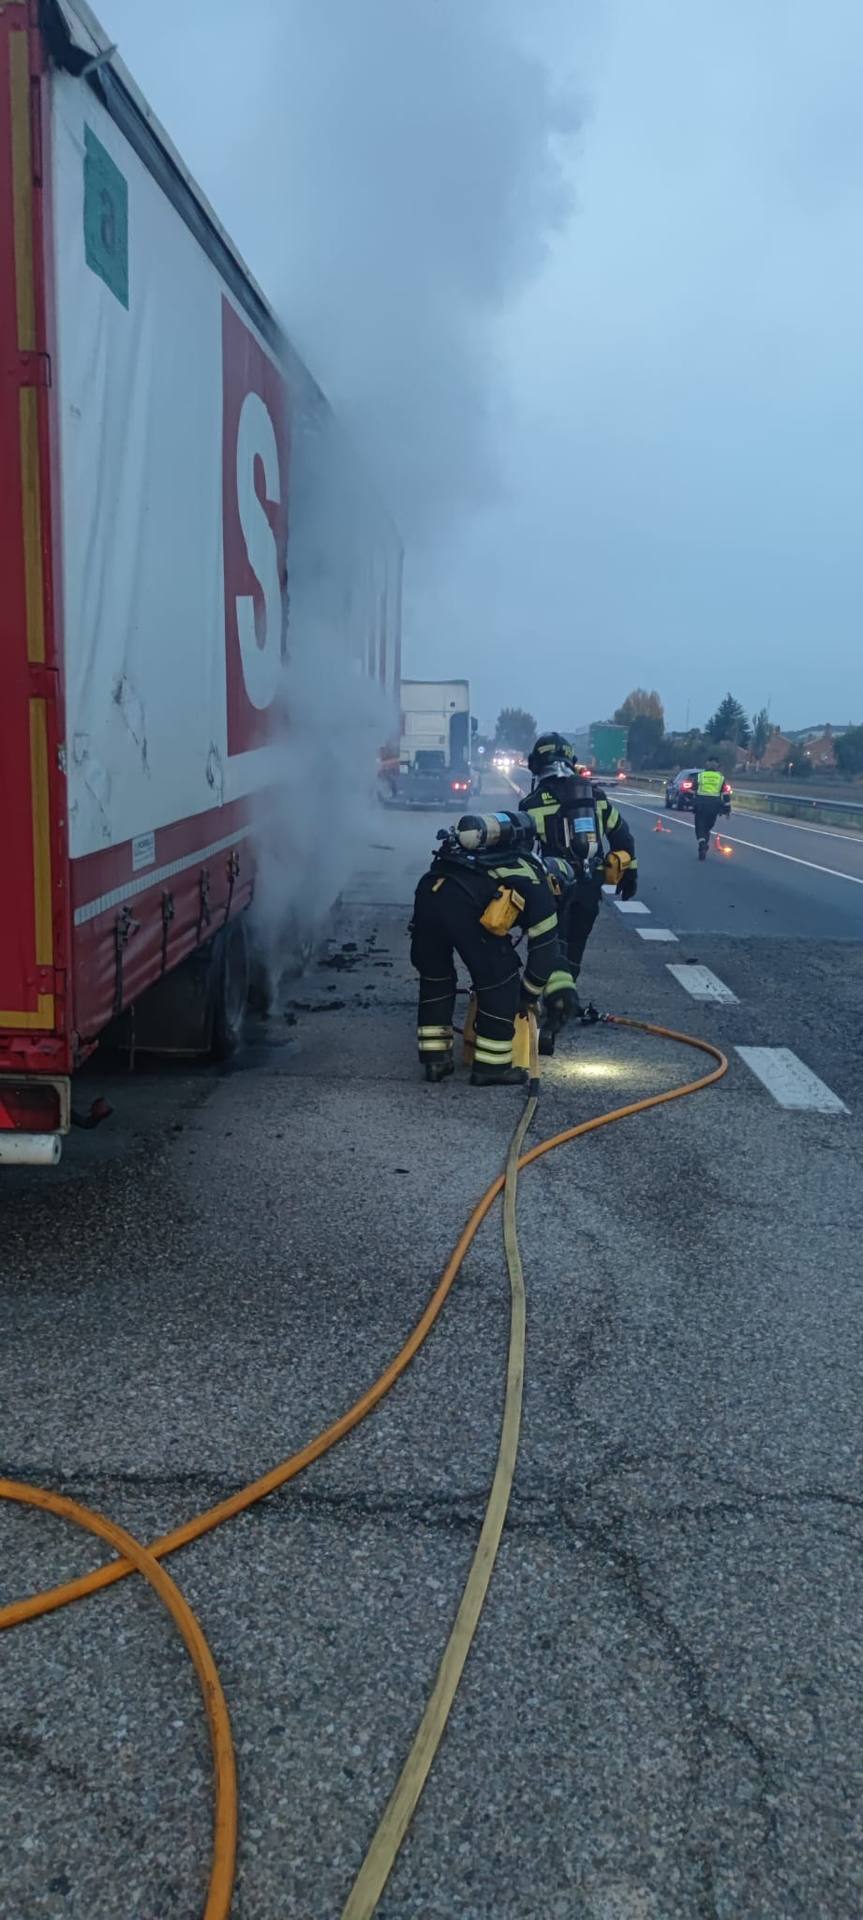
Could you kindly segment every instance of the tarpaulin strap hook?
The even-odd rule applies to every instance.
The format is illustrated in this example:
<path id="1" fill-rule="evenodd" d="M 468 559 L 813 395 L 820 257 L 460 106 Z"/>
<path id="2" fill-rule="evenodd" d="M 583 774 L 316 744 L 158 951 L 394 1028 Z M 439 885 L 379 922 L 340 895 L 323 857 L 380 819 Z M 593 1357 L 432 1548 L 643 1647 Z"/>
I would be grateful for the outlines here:
<path id="1" fill-rule="evenodd" d="M 197 943 L 201 942 L 204 926 L 210 927 L 212 916 L 209 902 L 210 890 L 210 873 L 209 868 L 205 867 L 200 870 L 199 883 L 199 908 L 197 926 Z"/>
<path id="2" fill-rule="evenodd" d="M 124 1001 L 123 958 L 125 949 L 130 939 L 139 929 L 139 923 L 134 919 L 131 907 L 127 904 L 122 908 L 115 923 L 115 955 L 116 967 L 114 1012 L 116 1016 L 122 1012 Z"/>
<path id="3" fill-rule="evenodd" d="M 240 871 L 240 855 L 236 848 L 231 851 L 227 862 L 228 890 L 225 909 L 225 922 L 229 920 L 235 883 Z"/>
<path id="4" fill-rule="evenodd" d="M 174 895 L 168 891 L 163 891 L 161 902 L 162 926 L 162 951 L 161 962 L 163 975 L 167 970 L 169 928 L 175 917 Z"/>

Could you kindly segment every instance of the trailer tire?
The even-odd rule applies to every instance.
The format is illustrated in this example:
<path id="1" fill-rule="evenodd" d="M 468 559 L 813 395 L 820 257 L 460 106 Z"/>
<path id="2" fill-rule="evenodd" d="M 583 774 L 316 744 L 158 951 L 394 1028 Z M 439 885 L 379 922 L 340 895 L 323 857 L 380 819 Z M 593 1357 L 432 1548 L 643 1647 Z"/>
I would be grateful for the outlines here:
<path id="1" fill-rule="evenodd" d="M 215 1060 L 224 1062 L 234 1057 L 243 1042 L 250 985 L 250 964 L 245 915 L 240 915 L 226 926 L 217 942 L 217 951 L 214 957 L 214 995 L 211 1052 Z"/>

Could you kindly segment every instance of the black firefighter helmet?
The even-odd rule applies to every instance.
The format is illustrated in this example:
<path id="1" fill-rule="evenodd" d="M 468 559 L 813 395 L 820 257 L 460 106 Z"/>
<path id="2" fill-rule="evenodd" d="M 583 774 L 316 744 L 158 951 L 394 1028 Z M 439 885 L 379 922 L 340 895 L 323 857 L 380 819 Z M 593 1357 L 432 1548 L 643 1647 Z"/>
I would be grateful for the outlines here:
<path id="1" fill-rule="evenodd" d="M 549 772 L 552 766 L 561 762 L 571 767 L 573 763 L 573 751 L 571 746 L 559 732 L 551 731 L 538 736 L 528 757 L 527 765 L 530 772 L 537 777 Z"/>

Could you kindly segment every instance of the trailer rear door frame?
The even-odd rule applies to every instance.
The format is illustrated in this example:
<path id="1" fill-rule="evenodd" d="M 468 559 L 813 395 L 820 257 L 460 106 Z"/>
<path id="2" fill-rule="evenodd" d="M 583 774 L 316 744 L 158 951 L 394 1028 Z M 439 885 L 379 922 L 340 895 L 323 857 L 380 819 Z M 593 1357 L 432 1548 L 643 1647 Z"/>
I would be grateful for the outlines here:
<path id="1" fill-rule="evenodd" d="M 3 510 L 0 516 L 0 1069 L 66 1073 L 70 1066 L 65 985 L 68 944 L 64 787 L 60 766 L 61 698 L 53 599 L 49 321 L 46 277 L 44 165 L 41 144 L 43 75 L 41 43 L 28 5 L 23 1 L 0 8 L 0 465 L 3 477 Z"/>

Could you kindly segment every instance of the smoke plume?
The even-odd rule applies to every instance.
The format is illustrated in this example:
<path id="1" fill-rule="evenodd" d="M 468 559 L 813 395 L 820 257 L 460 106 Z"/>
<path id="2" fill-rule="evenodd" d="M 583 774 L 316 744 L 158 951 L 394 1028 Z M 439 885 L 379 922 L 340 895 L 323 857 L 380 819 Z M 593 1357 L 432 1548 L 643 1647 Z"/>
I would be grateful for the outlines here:
<path id="1" fill-rule="evenodd" d="M 134 0 L 103 0 L 112 32 L 248 261 L 386 500 L 405 544 L 407 671 L 431 678 L 442 671 L 441 650 L 412 645 L 412 633 L 434 628 L 436 598 L 469 521 L 503 487 L 508 398 L 498 353 L 500 323 L 543 264 L 550 238 L 570 213 L 562 153 L 578 116 L 527 35 L 553 0 L 251 0 L 239 15 L 233 0 L 211 0 L 204 13 L 155 0 L 142 12 Z M 285 905 L 323 910 L 323 876 L 337 887 L 357 855 L 376 749 L 391 731 L 391 718 L 342 666 L 336 595 L 294 592 L 303 540 L 292 530 L 290 647 L 285 692 L 284 811 L 269 830 L 264 892 L 275 914 Z M 346 530 L 336 523 L 323 530 L 320 548 L 335 552 Z M 341 507 L 324 490 L 314 512 L 338 520 Z M 169 69 L 157 51 L 166 39 L 172 50 Z M 448 671 L 470 671 L 457 656 Z"/>
<path id="2" fill-rule="evenodd" d="M 520 42 L 509 0 L 295 0 L 284 12 L 268 127 L 284 198 L 277 232 L 268 241 L 270 281 L 292 335 L 373 467 L 409 548 L 434 546 L 468 510 L 492 496 L 499 486 L 499 433 L 507 402 L 495 354 L 495 328 L 503 312 L 542 265 L 549 235 L 565 218 L 570 204 L 559 157 L 559 141 L 576 117 L 535 54 Z"/>

